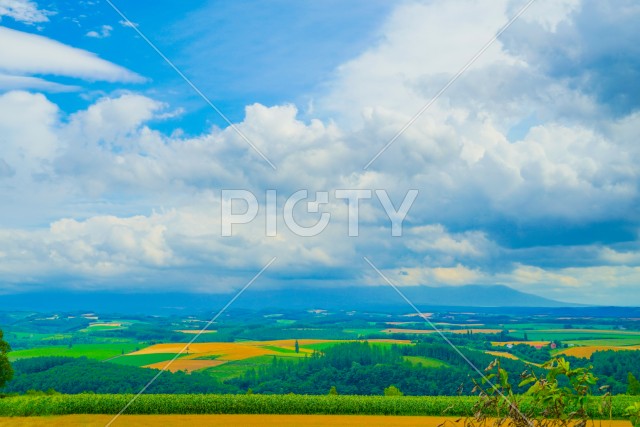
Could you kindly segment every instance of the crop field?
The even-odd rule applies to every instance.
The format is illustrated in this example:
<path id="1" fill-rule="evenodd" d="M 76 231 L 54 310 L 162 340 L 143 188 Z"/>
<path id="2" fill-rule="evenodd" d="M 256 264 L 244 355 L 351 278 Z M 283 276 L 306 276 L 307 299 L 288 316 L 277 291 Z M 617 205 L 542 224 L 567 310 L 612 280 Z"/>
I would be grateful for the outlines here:
<path id="1" fill-rule="evenodd" d="M 328 342 L 325 340 L 299 340 L 299 353 L 295 353 L 295 340 L 275 340 L 273 341 L 252 341 L 228 343 L 194 343 L 189 346 L 184 354 L 183 359 L 199 359 L 216 356 L 214 360 L 223 361 L 237 361 L 262 356 L 281 356 L 285 354 L 290 357 L 305 357 L 303 355 L 313 353 L 312 349 L 305 348 L 305 345 L 323 343 Z M 179 353 L 185 348 L 185 343 L 171 343 L 167 344 L 158 344 L 142 349 L 130 354 L 133 355 L 144 355 L 162 353 Z"/>
<path id="2" fill-rule="evenodd" d="M 205 369 L 219 366 L 227 362 L 223 360 L 209 360 L 187 359 L 181 358 L 183 359 L 177 359 L 170 364 L 166 370 L 173 372 L 183 371 L 190 372 L 202 369 Z M 147 365 L 143 367 L 154 369 L 164 369 L 168 361 L 164 361 Z"/>
<path id="3" fill-rule="evenodd" d="M 473 405 L 477 398 L 460 396 L 449 397 L 437 396 L 354 396 L 266 395 L 229 395 L 207 394 L 148 395 L 142 394 L 127 410 L 127 414 L 285 414 L 366 415 L 401 415 L 424 416 L 468 416 L 473 414 Z M 20 416 L 86 414 L 117 414 L 134 396 L 130 394 L 79 394 L 73 395 L 39 396 L 19 396 L 0 399 L 0 416 Z M 624 410 L 634 401 L 632 396 L 614 396 L 611 411 L 613 419 L 624 419 Z M 599 412 L 595 400 L 590 406 L 589 412 L 597 419 Z"/>
<path id="4" fill-rule="evenodd" d="M 9 355 L 10 361 L 26 358 L 49 356 L 82 357 L 86 357 L 91 359 L 104 360 L 118 356 L 128 352 L 135 351 L 138 345 L 131 343 L 119 343 L 117 344 L 78 344 L 71 347 L 67 346 L 56 346 L 38 347 L 30 349 L 12 351 Z"/>
<path id="5" fill-rule="evenodd" d="M 565 349 L 559 352 L 559 354 L 583 358 L 589 358 L 594 353 L 598 351 L 606 351 L 610 350 L 617 351 L 636 351 L 640 350 L 640 346 L 625 346 L 621 347 L 617 346 L 577 346 L 571 348 Z"/>
<path id="6" fill-rule="evenodd" d="M 195 329 L 185 329 L 181 330 L 176 330 L 176 332 L 180 332 L 181 333 L 194 335 L 199 334 L 209 334 L 218 332 L 215 330 L 207 330 L 203 331 Z"/>
<path id="7" fill-rule="evenodd" d="M 502 357 L 514 360 L 519 360 L 519 358 L 511 353 L 499 351 L 485 351 L 485 353 L 494 356 L 498 357 Z"/>

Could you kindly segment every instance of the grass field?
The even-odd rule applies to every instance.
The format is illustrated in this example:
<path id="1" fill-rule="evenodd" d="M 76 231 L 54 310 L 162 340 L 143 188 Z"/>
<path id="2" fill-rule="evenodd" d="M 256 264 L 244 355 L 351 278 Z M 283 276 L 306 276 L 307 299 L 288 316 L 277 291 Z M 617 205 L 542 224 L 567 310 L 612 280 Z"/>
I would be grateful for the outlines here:
<path id="1" fill-rule="evenodd" d="M 404 356 L 403 358 L 408 361 L 415 365 L 420 365 L 426 368 L 434 368 L 446 367 L 450 366 L 446 363 L 437 359 L 427 357 L 419 356 Z"/>
<path id="2" fill-rule="evenodd" d="M 135 350 L 139 345 L 131 343 L 104 344 L 80 344 L 74 345 L 70 348 L 67 346 L 53 346 L 39 347 L 31 349 L 19 350 L 13 351 L 9 353 L 9 359 L 12 361 L 24 358 L 52 356 L 80 357 L 84 356 L 91 359 L 104 360 L 121 355 L 123 351 L 127 353 Z"/>
<path id="3" fill-rule="evenodd" d="M 134 355 L 126 355 L 109 360 L 110 363 L 114 363 L 122 365 L 143 367 L 143 366 L 170 360 L 174 358 L 177 353 L 158 353 L 154 354 Z"/>
<path id="4" fill-rule="evenodd" d="M 230 361 L 213 369 L 208 369 L 206 372 L 210 375 L 222 381 L 241 376 L 247 371 L 251 369 L 257 369 L 271 364 L 274 356 L 260 356 L 236 361 Z M 289 360 L 298 360 L 300 359 L 286 358 Z"/>
<path id="5" fill-rule="evenodd" d="M 218 425 L 244 427 L 267 426 L 296 427 L 300 426 L 311 427 L 350 427 L 354 426 L 373 427 L 437 427 L 443 424 L 453 426 L 462 424 L 455 424 L 457 417 L 386 416 L 348 415 L 179 415 L 122 415 L 112 425 L 117 426 L 138 426 L 142 427 L 200 425 Z M 102 427 L 112 420 L 113 416 L 107 415 L 69 415 L 65 416 L 43 417 L 0 418 L 0 426 L 33 427 L 49 426 L 54 427 L 72 426 Z M 631 427 L 631 422 L 623 420 L 615 420 L 611 424 L 605 423 L 606 427 Z M 493 425 L 489 421 L 487 425 Z"/>

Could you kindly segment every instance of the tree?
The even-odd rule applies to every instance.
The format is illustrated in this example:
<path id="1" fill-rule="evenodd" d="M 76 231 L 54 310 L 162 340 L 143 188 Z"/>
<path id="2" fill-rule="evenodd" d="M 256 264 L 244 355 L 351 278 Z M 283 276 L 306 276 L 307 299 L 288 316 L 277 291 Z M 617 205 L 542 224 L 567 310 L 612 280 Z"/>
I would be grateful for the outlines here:
<path id="1" fill-rule="evenodd" d="M 295 340 L 295 353 L 299 353 L 299 345 L 298 340 Z"/>
<path id="2" fill-rule="evenodd" d="M 628 374 L 628 381 L 627 394 L 629 395 L 636 396 L 640 395 L 640 382 L 630 371 Z"/>
<path id="3" fill-rule="evenodd" d="M 11 365 L 8 359 L 7 353 L 11 350 L 10 346 L 3 338 L 3 332 L 4 331 L 0 330 L 0 388 L 4 387 L 5 384 L 12 379 L 13 375 L 13 370 Z"/>
<path id="4" fill-rule="evenodd" d="M 384 389 L 384 395 L 387 396 L 403 396 L 403 394 L 396 386 L 392 385 Z"/>
<path id="5" fill-rule="evenodd" d="M 330 390 L 328 394 L 329 395 L 338 395 L 338 393 L 336 387 L 337 386 L 331 386 Z"/>

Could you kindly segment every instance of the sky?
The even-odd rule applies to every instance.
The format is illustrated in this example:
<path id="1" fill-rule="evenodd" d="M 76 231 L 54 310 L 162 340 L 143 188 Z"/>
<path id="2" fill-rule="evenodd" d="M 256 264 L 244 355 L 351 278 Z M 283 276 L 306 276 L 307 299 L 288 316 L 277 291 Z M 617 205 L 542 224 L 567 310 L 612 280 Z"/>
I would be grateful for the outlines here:
<path id="1" fill-rule="evenodd" d="M 275 256 L 255 286 L 277 287 L 385 285 L 383 278 L 365 261 L 364 256 L 397 286 L 459 286 L 469 284 L 500 284 L 549 298 L 584 304 L 640 305 L 640 220 L 639 214 L 640 114 L 640 7 L 635 1 L 536 0 L 467 67 L 468 62 L 526 5 L 522 0 L 383 1 L 369 0 L 302 2 L 290 0 L 230 2 L 204 0 L 140 2 L 0 0 L 0 294 L 56 289 L 156 292 L 160 290 L 217 293 L 240 289 Z M 390 220 L 376 194 L 359 202 L 359 237 L 348 236 L 348 202 L 334 196 L 336 190 L 385 190 L 396 209 L 410 189 L 419 192 L 402 225 L 402 236 L 392 236 Z M 315 212 L 303 212 L 304 202 L 296 206 L 297 221 L 311 226 L 324 212 L 332 215 L 328 227 L 314 237 L 299 236 L 287 228 L 284 212 L 288 197 L 303 189 L 314 202 L 316 192 L 327 191 L 330 199 Z M 221 223 L 225 220 L 223 190 L 250 190 L 260 205 L 255 221 L 235 225 L 232 237 L 221 236 Z M 266 190 L 276 191 L 276 210 L 266 209 Z M 276 236 L 268 236 L 264 229 L 269 221 L 278 225 Z M 390 140 L 394 142 L 365 168 Z"/>

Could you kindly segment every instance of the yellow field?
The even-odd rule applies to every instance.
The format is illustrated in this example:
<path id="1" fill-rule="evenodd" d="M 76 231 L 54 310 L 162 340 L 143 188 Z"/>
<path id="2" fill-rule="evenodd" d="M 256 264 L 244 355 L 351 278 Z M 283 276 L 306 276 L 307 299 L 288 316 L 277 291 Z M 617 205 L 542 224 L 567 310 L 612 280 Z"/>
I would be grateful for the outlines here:
<path id="1" fill-rule="evenodd" d="M 220 356 L 214 361 L 220 362 L 240 360 L 267 355 L 277 355 L 282 356 L 286 354 L 266 347 L 278 347 L 287 350 L 294 350 L 295 340 L 291 339 L 289 340 L 257 341 L 253 341 L 230 343 L 225 342 L 217 343 L 196 343 L 189 345 L 188 349 L 179 360 L 185 362 L 189 360 L 205 356 Z M 147 347 L 136 352 L 130 353 L 130 355 L 137 355 L 161 353 L 179 353 L 184 349 L 185 343 L 169 343 L 167 344 L 158 344 Z M 303 346 L 318 343 L 331 342 L 327 340 L 299 340 L 300 354 L 312 353 L 312 350 L 303 348 Z M 290 357 L 295 357 L 296 353 L 290 353 Z M 162 363 L 152 366 L 156 367 Z M 174 363 L 178 363 L 178 359 Z"/>
<path id="2" fill-rule="evenodd" d="M 514 360 L 519 360 L 519 358 L 511 353 L 499 351 L 485 351 L 485 353 L 491 355 L 499 357 L 502 357 Z"/>
<path id="3" fill-rule="evenodd" d="M 451 330 L 441 329 L 441 332 L 445 333 L 462 334 L 467 334 L 469 330 L 475 334 L 493 334 L 502 332 L 500 329 L 463 329 Z M 386 333 L 398 333 L 421 334 L 429 334 L 436 333 L 435 329 L 407 329 L 393 328 L 389 328 L 381 331 L 381 332 Z"/>
<path id="4" fill-rule="evenodd" d="M 352 427 L 356 426 L 371 427 L 436 427 L 448 421 L 447 426 L 463 426 L 463 423 L 455 424 L 457 417 L 386 416 L 334 415 L 123 415 L 114 420 L 113 427 L 125 426 L 154 427 L 158 426 L 213 425 L 244 427 L 266 426 L 291 427 L 303 426 L 308 427 Z M 0 418 L 0 426 L 23 427 L 61 427 L 73 426 L 81 427 L 104 426 L 114 417 L 111 415 L 68 415 L 64 416 Z M 631 422 L 622 420 L 601 422 L 604 427 L 631 427 Z M 487 427 L 493 426 L 492 421 L 487 421 Z"/>
<path id="5" fill-rule="evenodd" d="M 605 351 L 610 350 L 617 351 L 640 350 L 640 346 L 583 346 L 579 347 L 577 346 L 571 348 L 565 349 L 559 352 L 558 354 L 583 358 L 590 358 L 592 354 L 598 351 Z"/>
<path id="6" fill-rule="evenodd" d="M 491 342 L 492 346 L 505 346 L 509 344 L 516 345 L 523 344 L 533 346 L 546 346 L 550 344 L 550 341 L 506 341 L 504 342 Z"/>
<path id="7" fill-rule="evenodd" d="M 201 369 L 209 368 L 222 365 L 227 362 L 226 361 L 214 359 L 215 360 L 197 360 L 181 359 L 177 359 L 172 362 L 166 370 L 172 372 L 185 371 L 190 372 Z M 168 361 L 160 362 L 144 366 L 142 366 L 146 368 L 157 369 L 163 369 L 168 363 Z"/>
<path id="8" fill-rule="evenodd" d="M 214 343 L 196 343 L 189 345 L 188 350 L 184 352 L 182 357 L 176 360 L 169 366 L 168 370 L 173 372 L 185 370 L 189 372 L 196 370 L 218 366 L 230 361 L 236 361 L 261 356 L 302 357 L 306 354 L 312 354 L 313 350 L 303 347 L 314 344 L 334 342 L 335 343 L 347 341 L 335 340 L 299 339 L 299 353 L 295 354 L 295 339 L 286 339 L 283 340 L 235 342 L 231 343 L 226 342 Z M 168 343 L 166 344 L 156 344 L 128 354 L 129 355 L 141 355 L 163 353 L 181 353 L 186 343 Z M 383 339 L 373 339 L 368 342 L 375 342 L 405 344 L 410 344 L 411 340 Z M 147 368 L 163 369 L 168 362 L 165 361 L 143 366 Z M 210 360 L 197 360 L 205 356 L 219 356 Z M 276 351 L 280 348 L 284 351 Z"/>

